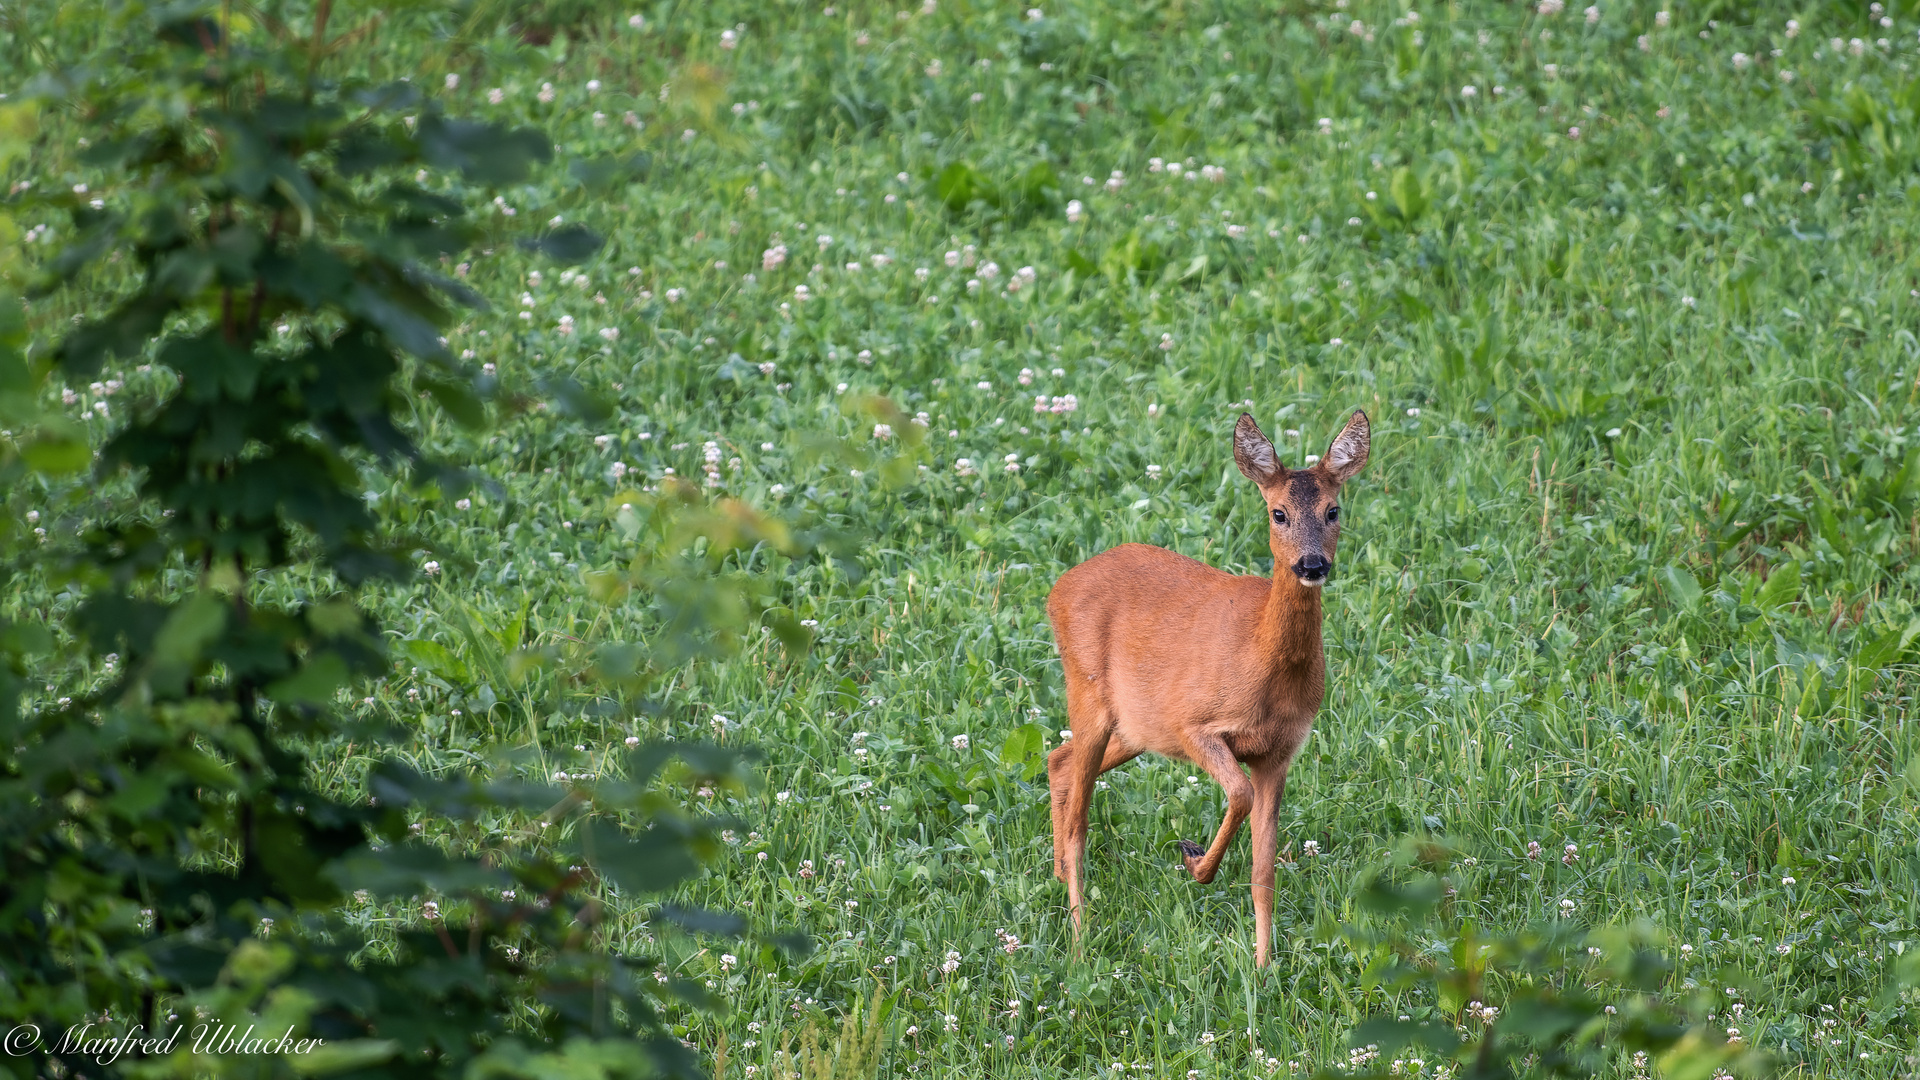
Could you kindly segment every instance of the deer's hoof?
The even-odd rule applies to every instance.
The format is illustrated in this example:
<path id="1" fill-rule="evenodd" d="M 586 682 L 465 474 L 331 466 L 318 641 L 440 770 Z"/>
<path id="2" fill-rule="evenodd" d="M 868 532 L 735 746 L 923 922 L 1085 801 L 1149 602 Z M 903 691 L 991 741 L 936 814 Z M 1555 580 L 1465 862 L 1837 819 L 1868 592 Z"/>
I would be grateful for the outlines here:
<path id="1" fill-rule="evenodd" d="M 1206 850 L 1197 844 L 1187 840 L 1181 840 L 1178 845 L 1183 857 L 1183 864 L 1196 881 L 1204 884 L 1210 881 L 1210 876 L 1203 877 L 1199 869 L 1201 860 Z"/>

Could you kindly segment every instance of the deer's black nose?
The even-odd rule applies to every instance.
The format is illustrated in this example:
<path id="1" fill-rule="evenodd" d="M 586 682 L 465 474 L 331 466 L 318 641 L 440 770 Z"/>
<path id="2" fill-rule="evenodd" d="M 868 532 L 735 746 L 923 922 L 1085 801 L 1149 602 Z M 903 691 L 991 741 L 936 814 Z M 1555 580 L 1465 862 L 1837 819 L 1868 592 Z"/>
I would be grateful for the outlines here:
<path id="1" fill-rule="evenodd" d="M 1311 581 L 1317 581 L 1325 578 L 1331 570 L 1331 563 L 1322 555 L 1309 555 L 1303 557 L 1295 563 L 1292 569 L 1294 574 L 1299 578 Z"/>

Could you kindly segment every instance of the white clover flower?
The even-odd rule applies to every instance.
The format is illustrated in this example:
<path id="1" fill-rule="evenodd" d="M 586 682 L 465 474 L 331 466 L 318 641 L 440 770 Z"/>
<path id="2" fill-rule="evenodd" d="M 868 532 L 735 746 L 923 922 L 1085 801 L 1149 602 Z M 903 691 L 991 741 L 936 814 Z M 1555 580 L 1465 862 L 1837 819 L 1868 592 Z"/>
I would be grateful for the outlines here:
<path id="1" fill-rule="evenodd" d="M 968 749 L 970 745 L 970 740 L 968 735 L 964 734 L 960 734 L 952 737 L 950 741 L 953 749 L 963 751 Z"/>
<path id="2" fill-rule="evenodd" d="M 1066 207 L 1066 217 L 1070 223 L 1078 223 L 1084 220 L 1085 216 L 1084 205 L 1080 200 L 1070 200 Z"/>
<path id="3" fill-rule="evenodd" d="M 1664 10 L 1655 12 L 1655 26 L 1663 28 L 1668 27 L 1671 22 L 1671 12 Z"/>
<path id="4" fill-rule="evenodd" d="M 1737 70 L 1745 70 L 1753 60 L 1748 54 L 1741 52 L 1736 52 L 1732 54 L 1731 60 L 1733 67 Z"/>
<path id="5" fill-rule="evenodd" d="M 732 50 L 736 48 L 739 42 L 739 35 L 732 29 L 727 29 L 722 32 L 719 40 L 719 44 L 722 49 L 728 50 Z"/>
<path id="6" fill-rule="evenodd" d="M 445 76 L 444 84 L 446 90 L 451 91 L 456 90 L 460 83 L 460 76 L 454 73 L 450 73 Z"/>
<path id="7" fill-rule="evenodd" d="M 1797 38 L 1801 29 L 1801 24 L 1795 19 L 1788 19 L 1785 25 L 1785 36 L 1790 39 Z"/>
<path id="8" fill-rule="evenodd" d="M 633 14 L 627 20 L 629 27 L 637 30 L 645 28 L 646 22 L 645 17 L 640 14 Z"/>
<path id="9" fill-rule="evenodd" d="M 617 341 L 620 332 L 617 328 L 611 327 L 606 327 L 598 331 L 599 336 L 609 342 Z"/>
<path id="10" fill-rule="evenodd" d="M 1462 97 L 1466 99 L 1471 99 L 1477 96 L 1478 92 L 1477 88 L 1473 85 L 1467 85 L 1462 87 L 1460 92 Z"/>
<path id="11" fill-rule="evenodd" d="M 437 561 L 429 560 L 423 564 L 422 570 L 430 576 L 436 575 L 440 574 L 441 566 Z"/>
<path id="12" fill-rule="evenodd" d="M 893 430 L 890 425 L 882 423 L 874 425 L 873 434 L 874 439 L 883 440 L 892 438 L 893 434 Z"/>
<path id="13" fill-rule="evenodd" d="M 556 93 L 552 83 L 543 83 L 537 95 L 537 98 L 542 104 L 554 102 Z"/>
<path id="14" fill-rule="evenodd" d="M 971 458 L 962 457 L 955 460 L 955 469 L 957 474 L 961 476 L 971 476 L 978 475 Z"/>
<path id="15" fill-rule="evenodd" d="M 1600 19 L 1600 10 L 1597 4 L 1586 8 L 1584 11 L 1585 20 L 1588 25 L 1596 25 Z"/>

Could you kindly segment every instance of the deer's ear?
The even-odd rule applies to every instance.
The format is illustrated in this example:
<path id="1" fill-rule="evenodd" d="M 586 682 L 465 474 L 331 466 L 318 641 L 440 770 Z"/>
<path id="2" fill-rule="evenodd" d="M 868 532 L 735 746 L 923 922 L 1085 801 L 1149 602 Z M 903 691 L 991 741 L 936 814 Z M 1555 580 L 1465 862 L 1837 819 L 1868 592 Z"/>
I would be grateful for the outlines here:
<path id="1" fill-rule="evenodd" d="M 1243 413 L 1237 423 L 1234 435 L 1234 456 L 1240 471 L 1257 484 L 1270 485 L 1285 475 L 1286 471 L 1279 461 L 1272 445 L 1251 416 Z"/>
<path id="2" fill-rule="evenodd" d="M 1324 464 L 1337 482 L 1343 483 L 1360 472 L 1368 459 L 1370 448 L 1370 426 L 1366 413 L 1357 410 L 1331 444 L 1324 458 Z"/>

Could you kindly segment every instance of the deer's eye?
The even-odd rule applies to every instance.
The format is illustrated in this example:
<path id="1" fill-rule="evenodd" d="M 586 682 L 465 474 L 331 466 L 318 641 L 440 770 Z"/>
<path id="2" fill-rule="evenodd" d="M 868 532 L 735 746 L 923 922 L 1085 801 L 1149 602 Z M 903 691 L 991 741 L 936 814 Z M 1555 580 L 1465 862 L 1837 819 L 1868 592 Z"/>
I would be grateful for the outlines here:
<path id="1" fill-rule="evenodd" d="M 1276 508 L 1271 511 L 1273 522 L 1277 525 L 1285 525 L 1289 522 L 1285 510 Z"/>
<path id="2" fill-rule="evenodd" d="M 1339 506 L 1329 507 L 1326 516 L 1328 522 L 1337 522 L 1339 519 Z"/>

